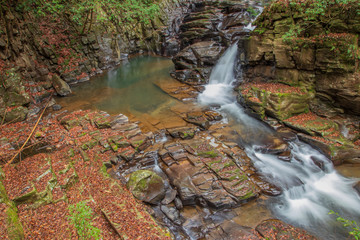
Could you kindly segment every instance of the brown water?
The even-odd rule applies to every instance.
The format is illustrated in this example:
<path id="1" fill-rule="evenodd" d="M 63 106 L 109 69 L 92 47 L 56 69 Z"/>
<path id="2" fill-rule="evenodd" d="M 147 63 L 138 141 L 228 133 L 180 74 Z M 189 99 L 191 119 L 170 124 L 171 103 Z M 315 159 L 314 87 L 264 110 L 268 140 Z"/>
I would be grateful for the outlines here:
<path id="1" fill-rule="evenodd" d="M 111 114 L 117 114 L 121 113 L 141 119 L 143 115 L 152 116 L 161 115 L 172 115 L 170 107 L 179 102 L 162 91 L 155 83 L 160 84 L 163 82 L 176 81 L 171 78 L 169 73 L 173 68 L 173 64 L 171 60 L 162 57 L 146 56 L 137 56 L 118 67 L 100 75 L 91 78 L 90 81 L 78 84 L 72 87 L 73 93 L 67 97 L 57 98 L 56 101 L 64 108 L 71 111 L 82 109 L 88 109 L 105 111 Z"/>

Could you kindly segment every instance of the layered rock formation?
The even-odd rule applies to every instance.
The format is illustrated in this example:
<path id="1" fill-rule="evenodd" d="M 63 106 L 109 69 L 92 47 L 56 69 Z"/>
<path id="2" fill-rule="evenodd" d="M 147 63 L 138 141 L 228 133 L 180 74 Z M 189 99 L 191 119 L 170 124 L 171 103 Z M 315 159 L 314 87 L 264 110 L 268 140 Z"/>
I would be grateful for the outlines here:
<path id="1" fill-rule="evenodd" d="M 246 56 L 247 62 L 244 73 L 244 85 L 239 88 L 240 95 L 240 101 L 259 114 L 261 118 L 271 117 L 292 128 L 303 133 L 301 139 L 317 147 L 337 164 L 345 161 L 358 162 L 360 157 L 359 144 L 359 122 L 360 91 L 359 87 L 360 81 L 358 70 L 358 60 L 355 56 L 358 48 L 358 40 L 360 17 L 356 12 L 356 5 L 346 9 L 331 9 L 332 21 L 322 19 L 314 20 L 308 24 L 312 26 L 304 31 L 301 36 L 292 40 L 286 41 L 286 37 L 292 25 L 304 25 L 304 14 L 293 9 L 291 13 L 289 6 L 277 2 L 268 7 L 255 23 L 259 26 L 251 35 L 246 45 Z"/>

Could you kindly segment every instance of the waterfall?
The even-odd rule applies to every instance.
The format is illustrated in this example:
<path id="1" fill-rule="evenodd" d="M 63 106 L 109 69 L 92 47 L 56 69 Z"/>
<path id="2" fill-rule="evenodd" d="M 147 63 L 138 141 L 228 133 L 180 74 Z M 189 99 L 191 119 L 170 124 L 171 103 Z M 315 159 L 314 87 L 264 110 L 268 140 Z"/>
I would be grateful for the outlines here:
<path id="1" fill-rule="evenodd" d="M 336 216 L 327 214 L 332 210 L 349 219 L 360 221 L 360 198 L 353 188 L 356 180 L 343 177 L 335 171 L 330 160 L 310 146 L 298 140 L 288 142 L 291 153 L 291 160 L 287 162 L 279 159 L 276 155 L 263 153 L 258 150 L 257 146 L 261 144 L 262 137 L 275 137 L 275 132 L 259 121 L 247 115 L 241 105 L 237 103 L 233 88 L 234 78 L 234 66 L 237 54 L 237 44 L 233 44 L 221 57 L 211 73 L 209 84 L 205 86 L 204 92 L 200 94 L 198 100 L 201 104 L 209 106 L 218 106 L 220 111 L 235 123 L 234 127 L 235 131 L 246 131 L 249 137 L 242 139 L 248 155 L 252 160 L 257 170 L 266 180 L 280 188 L 283 194 L 269 199 L 269 206 L 275 216 L 293 225 L 302 227 L 319 237 L 325 239 L 344 239 L 348 237 L 342 226 L 335 221 Z"/>

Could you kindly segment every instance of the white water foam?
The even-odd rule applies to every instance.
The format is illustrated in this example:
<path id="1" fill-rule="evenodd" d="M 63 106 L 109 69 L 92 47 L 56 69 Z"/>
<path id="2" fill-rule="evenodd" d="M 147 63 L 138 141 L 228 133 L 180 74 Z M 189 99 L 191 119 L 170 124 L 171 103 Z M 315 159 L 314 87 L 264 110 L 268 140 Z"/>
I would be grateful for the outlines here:
<path id="1" fill-rule="evenodd" d="M 246 151 L 260 174 L 268 181 L 283 190 L 281 195 L 272 199 L 271 207 L 275 215 L 279 218 L 294 225 L 303 227 L 321 238 L 328 239 L 347 239 L 346 232 L 342 232 L 335 220 L 334 216 L 327 214 L 332 210 L 350 219 L 360 221 L 360 198 L 353 188 L 356 180 L 343 177 L 335 171 L 330 160 L 310 146 L 298 140 L 288 143 L 291 150 L 291 160 L 288 162 L 280 160 L 276 155 L 261 153 L 256 146 L 256 140 L 252 139 L 251 144 L 246 147 Z M 270 135 L 275 134 L 259 121 L 247 115 L 242 107 L 237 102 L 233 92 L 234 74 L 234 66 L 237 54 L 237 44 L 235 44 L 226 51 L 212 71 L 209 83 L 198 99 L 202 105 L 220 105 L 220 111 L 239 124 L 237 128 L 246 130 L 255 136 L 259 131 Z"/>

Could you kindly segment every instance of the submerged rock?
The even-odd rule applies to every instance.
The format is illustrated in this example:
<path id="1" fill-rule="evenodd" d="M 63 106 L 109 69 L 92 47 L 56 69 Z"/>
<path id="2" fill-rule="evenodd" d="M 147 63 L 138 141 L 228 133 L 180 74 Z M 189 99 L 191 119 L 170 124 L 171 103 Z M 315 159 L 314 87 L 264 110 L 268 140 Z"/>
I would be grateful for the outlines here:
<path id="1" fill-rule="evenodd" d="M 164 198 L 165 194 L 165 187 L 163 179 L 154 172 L 147 170 L 138 170 L 130 175 L 129 181 L 127 183 L 128 188 L 133 194 L 139 200 L 153 204 L 157 204 Z"/>

